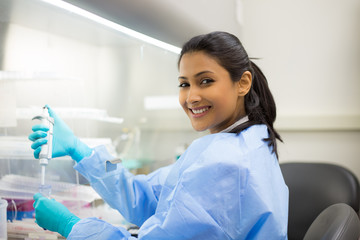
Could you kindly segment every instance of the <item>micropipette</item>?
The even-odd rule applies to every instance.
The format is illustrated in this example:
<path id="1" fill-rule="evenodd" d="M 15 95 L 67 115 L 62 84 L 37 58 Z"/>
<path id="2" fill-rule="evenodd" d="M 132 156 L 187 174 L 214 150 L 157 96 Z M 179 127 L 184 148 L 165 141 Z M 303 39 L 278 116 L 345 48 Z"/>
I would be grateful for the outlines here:
<path id="1" fill-rule="evenodd" d="M 43 193 L 49 197 L 52 188 L 47 185 L 45 185 L 45 173 L 46 167 L 48 163 L 52 156 L 52 147 L 53 131 L 54 119 L 49 115 L 48 108 L 45 106 L 43 109 L 42 115 L 34 117 L 33 120 L 36 119 L 41 120 L 41 125 L 48 127 L 47 137 L 47 143 L 41 146 L 41 151 L 39 155 L 39 161 L 41 168 L 41 184 L 39 188 L 40 192 Z"/>

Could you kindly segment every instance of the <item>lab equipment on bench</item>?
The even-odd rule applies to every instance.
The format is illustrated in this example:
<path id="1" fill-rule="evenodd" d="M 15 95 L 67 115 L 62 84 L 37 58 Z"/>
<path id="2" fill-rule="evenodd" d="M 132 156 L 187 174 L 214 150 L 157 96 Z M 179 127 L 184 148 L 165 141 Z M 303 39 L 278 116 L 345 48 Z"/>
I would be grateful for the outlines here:
<path id="1" fill-rule="evenodd" d="M 34 177 L 29 177 L 20 175 L 11 174 L 3 176 L 0 180 L 0 197 L 7 199 L 19 199 L 32 200 L 34 195 L 38 190 L 38 179 Z M 52 187 L 52 197 L 58 200 L 65 201 L 69 201 L 89 203 L 101 198 L 92 187 L 84 185 L 78 184 L 59 181 L 55 181 L 49 180 L 48 182 Z"/>
<path id="2" fill-rule="evenodd" d="M 45 185 L 45 171 L 50 159 L 51 159 L 52 155 L 52 146 L 53 130 L 54 120 L 49 114 L 48 108 L 45 106 L 43 109 L 42 115 L 34 117 L 33 120 L 37 119 L 42 121 L 41 122 L 41 126 L 42 125 L 46 126 L 49 130 L 48 130 L 46 138 L 47 138 L 47 143 L 43 145 L 42 145 L 40 154 L 39 155 L 39 161 L 41 168 L 41 184 L 39 187 L 39 192 L 43 194 L 44 196 L 49 197 L 50 197 L 51 191 L 51 186 L 49 185 Z"/>

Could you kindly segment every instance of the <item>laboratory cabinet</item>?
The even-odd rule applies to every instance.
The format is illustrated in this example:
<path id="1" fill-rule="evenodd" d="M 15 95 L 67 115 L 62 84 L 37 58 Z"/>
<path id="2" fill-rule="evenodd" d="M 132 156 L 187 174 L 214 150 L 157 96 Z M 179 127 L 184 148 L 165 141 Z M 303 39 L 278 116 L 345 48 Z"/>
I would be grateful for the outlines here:
<path id="1" fill-rule="evenodd" d="M 45 103 L 51 106 L 63 120 L 67 123 L 77 136 L 90 146 L 105 145 L 111 154 L 122 158 L 125 166 L 135 173 L 146 173 L 173 162 L 184 149 L 198 134 L 192 133 L 190 124 L 177 101 L 178 86 L 177 71 L 178 49 L 174 46 L 174 50 L 165 49 L 121 32 L 115 27 L 110 27 L 69 10 L 38 0 L 2 0 L 0 4 L 0 198 L 7 200 L 7 229 L 8 239 L 36 239 L 43 234 L 49 234 L 35 224 L 32 195 L 38 191 L 40 176 L 40 162 L 34 158 L 31 143 L 27 138 L 33 125 L 37 123 L 32 117 L 40 114 Z M 64 204 L 80 217 L 97 216 L 116 225 L 128 225 L 121 215 L 104 203 L 83 177 L 73 169 L 74 161 L 67 157 L 51 159 L 46 169 L 46 182 L 52 185 L 52 197 Z M 49 239 L 62 239 L 57 235 L 51 235 Z M 172 142 L 167 141 L 175 137 L 180 140 Z"/>

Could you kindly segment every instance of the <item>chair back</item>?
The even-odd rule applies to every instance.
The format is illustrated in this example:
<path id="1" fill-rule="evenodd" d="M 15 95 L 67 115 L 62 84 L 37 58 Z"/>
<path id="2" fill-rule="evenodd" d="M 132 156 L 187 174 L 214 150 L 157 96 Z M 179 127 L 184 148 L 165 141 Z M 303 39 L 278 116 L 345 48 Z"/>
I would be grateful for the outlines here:
<path id="1" fill-rule="evenodd" d="M 290 163 L 284 163 L 280 165 L 286 183 L 289 189 L 289 209 L 288 240 L 302 240 L 310 226 L 315 219 L 323 210 L 332 205 L 338 203 L 344 203 L 352 207 L 357 214 L 359 211 L 359 196 L 360 192 L 358 179 L 353 173 L 343 167 L 337 165 L 324 163 L 317 163 L 294 162 Z"/>

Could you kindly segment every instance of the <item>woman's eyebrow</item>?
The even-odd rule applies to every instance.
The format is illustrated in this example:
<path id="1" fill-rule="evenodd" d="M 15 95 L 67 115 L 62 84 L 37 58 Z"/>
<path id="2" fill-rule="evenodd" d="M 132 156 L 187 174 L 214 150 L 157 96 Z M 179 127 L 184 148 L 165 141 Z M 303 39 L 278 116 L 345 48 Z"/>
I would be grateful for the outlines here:
<path id="1" fill-rule="evenodd" d="M 203 74 L 208 73 L 214 73 L 211 71 L 205 70 L 207 71 L 202 71 L 198 73 L 195 74 L 194 77 L 198 77 Z M 177 78 L 186 80 L 188 78 L 184 76 L 180 76 Z"/>

